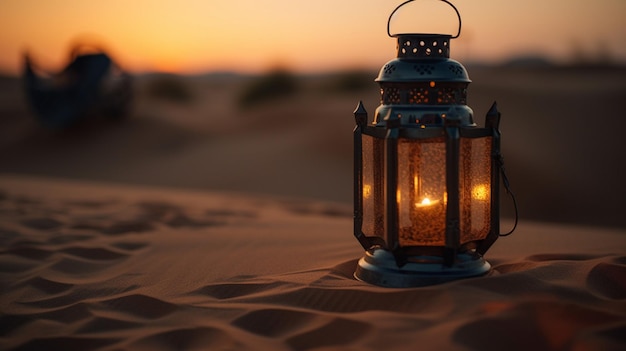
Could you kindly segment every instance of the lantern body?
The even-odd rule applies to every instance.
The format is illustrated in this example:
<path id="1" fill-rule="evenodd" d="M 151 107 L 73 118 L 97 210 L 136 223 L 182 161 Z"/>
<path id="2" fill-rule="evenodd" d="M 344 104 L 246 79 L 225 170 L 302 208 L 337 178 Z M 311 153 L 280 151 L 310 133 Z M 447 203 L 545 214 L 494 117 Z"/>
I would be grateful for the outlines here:
<path id="1" fill-rule="evenodd" d="M 499 115 L 495 103 L 487 114 L 485 126 L 480 128 L 474 123 L 472 110 L 467 104 L 467 88 L 470 81 L 466 70 L 460 63 L 449 58 L 451 35 L 403 34 L 398 36 L 398 56 L 382 67 L 376 80 L 381 86 L 381 102 L 371 123 L 361 102 L 354 113 L 357 125 L 354 131 L 354 200 L 355 212 L 354 233 L 366 251 L 366 255 L 360 260 L 355 273 L 356 278 L 377 285 L 397 287 L 426 285 L 461 278 L 483 275 L 490 271 L 490 265 L 481 257 L 499 236 L 499 186 L 498 159 L 500 146 Z"/>

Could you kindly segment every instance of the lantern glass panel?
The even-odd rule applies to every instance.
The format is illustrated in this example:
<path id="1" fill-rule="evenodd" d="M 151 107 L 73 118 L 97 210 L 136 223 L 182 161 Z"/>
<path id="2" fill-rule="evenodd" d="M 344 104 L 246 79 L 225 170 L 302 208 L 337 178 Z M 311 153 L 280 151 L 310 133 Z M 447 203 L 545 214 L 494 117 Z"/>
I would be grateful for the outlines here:
<path id="1" fill-rule="evenodd" d="M 397 196 L 399 217 L 399 242 L 401 246 L 443 246 L 445 242 L 446 210 L 447 201 L 446 184 L 446 150 L 445 137 L 426 139 L 400 139 L 398 143 L 398 159 L 402 160 L 398 166 L 398 185 Z"/>
<path id="2" fill-rule="evenodd" d="M 461 138 L 460 147 L 460 204 L 461 218 L 460 222 L 461 238 L 461 244 L 486 238 L 490 230 L 491 208 L 491 161 L 492 137 L 482 137 L 480 138 Z"/>
<path id="3" fill-rule="evenodd" d="M 385 205 L 384 176 L 383 167 L 380 166 L 384 164 L 384 140 L 363 134 L 362 137 L 362 180 L 363 187 L 362 192 L 362 201 L 363 206 L 362 213 L 363 219 L 362 232 L 367 236 L 378 236 L 384 239 L 385 227 Z"/>

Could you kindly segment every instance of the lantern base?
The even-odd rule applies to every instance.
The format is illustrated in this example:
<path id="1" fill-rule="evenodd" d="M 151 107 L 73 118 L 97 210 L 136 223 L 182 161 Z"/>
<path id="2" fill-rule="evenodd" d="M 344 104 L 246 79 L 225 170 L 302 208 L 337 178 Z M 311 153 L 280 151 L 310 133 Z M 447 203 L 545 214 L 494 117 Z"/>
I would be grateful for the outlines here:
<path id="1" fill-rule="evenodd" d="M 359 260 L 354 276 L 358 280 L 378 286 L 403 288 L 404 287 L 417 287 L 438 284 L 455 280 L 486 275 L 491 269 L 491 265 L 480 256 L 463 253 L 457 255 L 454 264 L 449 267 L 444 265 L 442 257 L 428 256 L 412 256 L 404 266 L 398 267 L 395 257 L 391 252 L 381 249 L 376 249 L 371 251 L 367 251 L 365 256 Z"/>

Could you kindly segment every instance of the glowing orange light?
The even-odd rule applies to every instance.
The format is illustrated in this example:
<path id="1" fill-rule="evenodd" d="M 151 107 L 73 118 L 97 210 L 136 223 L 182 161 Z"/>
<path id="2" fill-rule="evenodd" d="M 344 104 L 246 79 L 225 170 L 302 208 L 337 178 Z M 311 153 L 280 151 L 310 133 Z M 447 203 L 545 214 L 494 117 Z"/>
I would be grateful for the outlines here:
<path id="1" fill-rule="evenodd" d="M 418 208 L 425 208 L 433 206 L 439 203 L 441 201 L 437 200 L 431 200 L 430 198 L 426 197 L 425 197 L 420 201 L 415 203 L 415 207 Z"/>
<path id="2" fill-rule="evenodd" d="M 365 198 L 369 198 L 371 195 L 371 185 L 367 184 L 364 184 L 363 187 L 363 197 Z"/>
<path id="3" fill-rule="evenodd" d="M 489 187 L 484 184 L 480 184 L 475 186 L 472 189 L 472 198 L 476 200 L 484 201 L 488 199 L 489 197 Z"/>

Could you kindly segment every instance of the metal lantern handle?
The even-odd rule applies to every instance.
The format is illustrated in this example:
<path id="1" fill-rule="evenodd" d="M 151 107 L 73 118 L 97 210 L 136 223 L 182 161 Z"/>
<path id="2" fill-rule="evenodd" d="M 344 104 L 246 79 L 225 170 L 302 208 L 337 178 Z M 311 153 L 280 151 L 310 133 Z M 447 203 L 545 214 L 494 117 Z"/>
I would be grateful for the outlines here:
<path id="1" fill-rule="evenodd" d="M 409 3 L 414 1 L 416 0 L 408 0 L 398 6 L 393 10 L 388 19 L 387 28 L 387 32 L 389 37 L 393 37 L 395 36 L 391 34 L 390 28 L 391 24 L 391 20 L 393 16 L 400 8 Z M 457 16 L 459 21 L 459 25 L 458 29 L 457 34 L 451 37 L 452 38 L 454 39 L 459 37 L 461 32 L 461 27 L 462 23 L 460 14 L 458 10 L 453 4 L 446 0 L 439 0 L 446 3 L 452 7 L 456 13 Z"/>

